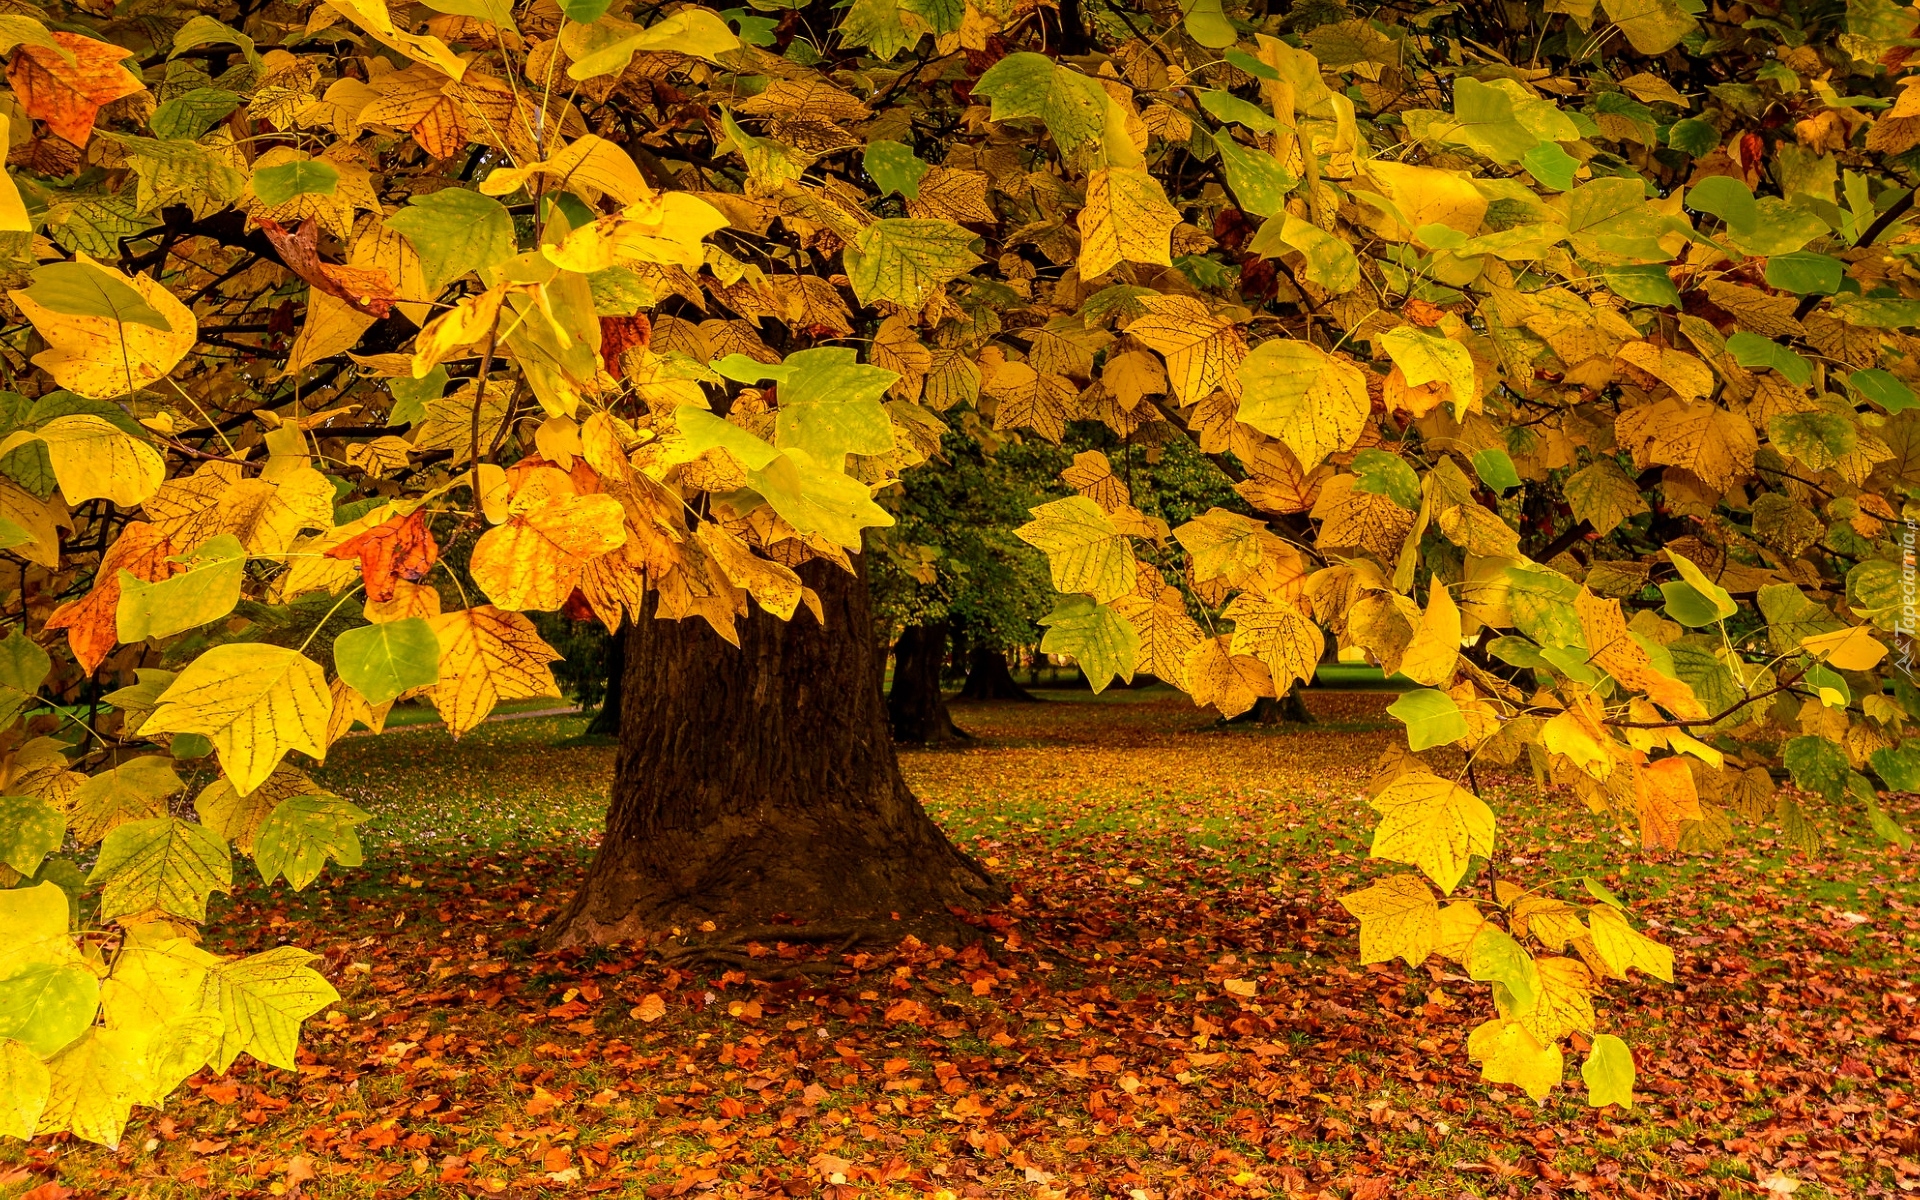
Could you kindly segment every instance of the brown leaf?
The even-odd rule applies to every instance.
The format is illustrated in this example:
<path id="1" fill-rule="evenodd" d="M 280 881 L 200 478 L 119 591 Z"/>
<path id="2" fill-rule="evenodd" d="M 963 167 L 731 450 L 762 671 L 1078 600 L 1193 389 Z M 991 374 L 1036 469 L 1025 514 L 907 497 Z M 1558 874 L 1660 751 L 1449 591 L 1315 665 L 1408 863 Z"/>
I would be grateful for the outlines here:
<path id="1" fill-rule="evenodd" d="M 317 247 L 318 227 L 312 219 L 307 219 L 292 234 L 272 220 L 260 221 L 261 228 L 279 254 L 284 265 L 318 291 L 345 301 L 358 311 L 377 318 L 386 318 L 396 297 L 390 277 L 383 269 L 350 267 L 322 262 Z"/>

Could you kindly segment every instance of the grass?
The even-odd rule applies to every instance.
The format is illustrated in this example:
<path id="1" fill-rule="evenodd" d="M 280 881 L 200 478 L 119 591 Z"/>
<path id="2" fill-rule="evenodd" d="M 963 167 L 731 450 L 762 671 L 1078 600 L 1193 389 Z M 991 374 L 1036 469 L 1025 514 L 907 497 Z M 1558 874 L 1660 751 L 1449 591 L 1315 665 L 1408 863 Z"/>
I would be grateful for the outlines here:
<path id="1" fill-rule="evenodd" d="M 1920 1186 L 1913 1043 L 1920 855 L 1890 853 L 1836 821 L 1818 861 L 1790 854 L 1762 827 L 1711 860 L 1643 853 L 1571 800 L 1512 775 L 1481 775 L 1502 822 L 1500 872 L 1539 879 L 1600 875 L 1679 953 L 1677 984 L 1610 985 L 1599 1018 L 1637 1047 L 1640 1101 L 1632 1111 L 1587 1109 L 1571 1054 L 1568 1084 L 1541 1106 L 1476 1078 L 1463 1039 L 1489 1013 L 1484 990 L 1447 968 L 1358 967 L 1352 923 L 1334 900 L 1381 872 L 1365 858 L 1371 814 L 1360 793 L 1389 734 L 1381 692 L 1315 692 L 1316 727 L 1221 727 L 1162 689 L 1048 692 L 1048 703 L 955 707 L 974 743 L 902 755 L 906 774 L 942 826 L 1016 889 L 996 923 L 994 955 L 915 945 L 851 956 L 826 980 L 773 984 L 675 970 L 630 949 L 537 958 L 525 949 L 592 855 L 613 749 L 575 743 L 582 716 L 490 723 L 453 745 L 437 727 L 406 728 L 337 745 L 319 777 L 372 811 L 365 869 L 330 873 L 300 896 L 247 884 L 213 914 L 215 948 L 234 953 L 292 940 L 317 950 L 344 1000 L 309 1026 L 297 1075 L 242 1062 L 229 1077 L 200 1076 L 161 1114 L 140 1110 L 117 1153 L 61 1139 L 5 1152 L 24 1169 L 0 1178 L 6 1198 L 49 1179 L 98 1196 L 718 1195 L 1081 1198 L 1507 1196 L 1542 1190 L 1628 1196 L 1753 1195 L 1775 1173 L 1799 1182 L 1798 1197 L 1890 1195 Z"/>

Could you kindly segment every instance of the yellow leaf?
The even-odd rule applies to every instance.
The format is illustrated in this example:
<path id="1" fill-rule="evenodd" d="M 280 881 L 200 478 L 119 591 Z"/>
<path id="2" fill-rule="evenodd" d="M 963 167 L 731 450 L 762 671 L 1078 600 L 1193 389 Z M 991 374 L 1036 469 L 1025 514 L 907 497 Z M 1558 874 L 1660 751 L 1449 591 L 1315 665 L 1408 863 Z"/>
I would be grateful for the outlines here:
<path id="1" fill-rule="evenodd" d="M 799 576 L 790 567 L 755 555 L 744 541 L 711 522 L 701 523 L 694 533 L 695 539 L 734 585 L 748 592 L 764 609 L 783 620 L 790 620 L 796 612 L 804 590 Z"/>
<path id="2" fill-rule="evenodd" d="M 448 613 L 430 619 L 440 646 L 439 677 L 431 697 L 450 733 L 456 738 L 482 723 L 500 700 L 560 696 L 549 664 L 562 658 L 541 639 L 527 616 L 486 605 Z"/>
<path id="3" fill-rule="evenodd" d="M 1136 667 L 1181 690 L 1190 690 L 1186 675 L 1186 658 L 1204 634 L 1188 612 L 1185 597 L 1178 588 L 1166 585 L 1157 571 L 1143 564 L 1137 564 L 1138 580 L 1135 590 L 1112 601 L 1111 607 L 1135 628 L 1141 642 Z"/>
<path id="4" fill-rule="evenodd" d="M 507 609 L 548 611 L 561 607 L 579 583 L 588 560 L 621 546 L 626 538 L 625 511 L 617 500 L 605 494 L 575 495 L 570 478 L 557 468 L 543 467 L 531 474 L 508 503 L 508 520 L 483 534 L 473 548 L 470 569 L 474 580 L 494 603 Z"/>
<path id="5" fill-rule="evenodd" d="M 1438 930 L 1435 949 L 1445 957 L 1457 963 L 1464 963 L 1467 949 L 1480 929 L 1488 923 L 1474 904 L 1464 901 L 1454 901 L 1438 911 Z"/>
<path id="6" fill-rule="evenodd" d="M 8 294 L 50 347 L 31 359 L 66 389 L 88 398 L 113 399 L 141 390 L 163 379 L 195 344 L 199 328 L 192 312 L 157 281 L 143 274 L 129 277 L 79 254 L 76 260 L 136 291 L 166 324 L 167 328 L 101 316 L 57 312 L 36 301 L 28 291 L 13 291 Z"/>
<path id="7" fill-rule="evenodd" d="M 1445 893 L 1451 893 L 1466 872 L 1471 856 L 1491 856 L 1496 822 L 1490 808 L 1476 796 L 1448 780 L 1417 770 L 1395 780 L 1369 802 L 1383 816 L 1375 831 L 1370 855 L 1419 867 Z"/>
<path id="8" fill-rule="evenodd" d="M 1673 982 L 1673 954 L 1671 950 L 1633 929 L 1623 914 L 1607 904 L 1592 909 L 1589 915 L 1590 938 L 1600 962 L 1613 978 L 1626 979 L 1629 969 L 1636 969 L 1669 983 Z"/>
<path id="9" fill-rule="evenodd" d="M 667 264 L 698 270 L 705 257 L 704 237 L 729 225 L 726 217 L 708 203 L 681 191 L 648 196 L 617 213 L 570 232 L 559 246 L 543 246 L 542 255 L 560 269 L 589 274 L 620 264 Z"/>
<path id="10" fill-rule="evenodd" d="M 1144 169 L 1113 167 L 1094 171 L 1087 182 L 1086 205 L 1078 219 L 1081 236 L 1079 271 L 1081 278 L 1091 280 L 1106 273 L 1122 261 L 1170 267 L 1170 233 L 1180 222 L 1180 215 L 1168 201 L 1159 182 Z"/>
<path id="11" fill-rule="evenodd" d="M 0 232 L 31 232 L 33 224 L 14 181 L 0 167 Z M 0 146 L 10 146 L 10 120 L 6 114 L 0 112 Z"/>
<path id="12" fill-rule="evenodd" d="M 1034 520 L 1014 531 L 1021 539 L 1047 553 L 1055 588 L 1062 593 L 1087 593 L 1101 604 L 1133 591 L 1136 583 L 1135 561 L 1129 538 L 1117 529 L 1112 519 L 1093 501 L 1084 496 L 1075 496 L 1031 508 Z"/>
<path id="13" fill-rule="evenodd" d="M 653 192 L 627 152 L 614 143 L 594 135 L 585 135 L 563 148 L 551 158 L 522 167 L 497 167 L 478 186 L 483 195 L 498 196 L 509 194 L 526 185 L 538 174 L 549 177 L 565 189 L 581 193 L 591 203 L 604 194 L 612 197 L 624 208 L 651 197 Z"/>
<path id="14" fill-rule="evenodd" d="M 1562 1079 L 1564 1068 L 1562 1052 L 1556 1043 L 1543 1045 L 1523 1024 L 1496 1017 L 1477 1028 L 1468 1042 L 1470 1056 L 1482 1061 L 1482 1076 L 1486 1081 L 1518 1086 L 1537 1102 L 1541 1102 Z"/>
<path id="15" fill-rule="evenodd" d="M 1270 671 L 1261 661 L 1248 655 L 1231 653 L 1229 634 L 1200 640 L 1189 652 L 1183 669 L 1190 697 L 1197 706 L 1214 705 L 1223 716 L 1229 719 L 1251 709 L 1258 698 L 1272 698 L 1274 693 Z"/>
<path id="16" fill-rule="evenodd" d="M 1235 622 L 1230 649 L 1236 654 L 1249 654 L 1259 659 L 1269 669 L 1275 689 L 1283 693 L 1297 679 L 1304 682 L 1312 678 L 1324 648 L 1325 640 L 1321 629 L 1290 602 L 1274 603 L 1244 591 L 1228 605 L 1224 615 Z"/>
<path id="17" fill-rule="evenodd" d="M 1462 631 L 1461 615 L 1446 585 L 1436 577 L 1431 582 L 1429 601 L 1421 622 L 1401 659 L 1399 672 L 1416 682 L 1432 687 L 1445 687 L 1451 680 L 1455 672 Z"/>
<path id="18" fill-rule="evenodd" d="M 1711 394 L 1714 382 L 1712 370 L 1698 358 L 1672 348 L 1643 341 L 1624 344 L 1616 353 L 1620 360 L 1640 369 L 1671 388 L 1684 402 L 1691 403 Z"/>
<path id="19" fill-rule="evenodd" d="M 1380 159 L 1366 163 L 1366 174 L 1398 211 L 1400 222 L 1387 218 L 1379 228 L 1383 235 L 1398 241 L 1409 240 L 1415 231 L 1429 224 L 1441 224 L 1470 236 L 1478 233 L 1490 203 L 1468 178 L 1435 168 L 1409 165 Z"/>
<path id="20" fill-rule="evenodd" d="M 1459 416 L 1479 399 L 1472 356 L 1464 345 L 1442 335 L 1425 331 L 1411 325 L 1401 325 L 1378 339 L 1402 373 L 1406 385 L 1417 388 L 1436 383 L 1450 388 L 1454 414 Z"/>
<path id="21" fill-rule="evenodd" d="M 201 734 L 212 741 L 224 772 L 239 793 L 246 794 L 265 781 L 290 749 L 323 759 L 332 698 L 321 667 L 294 649 L 258 643 L 220 645 L 201 654 L 160 695 L 156 709 L 139 731 L 146 736 L 164 732 Z"/>
<path id="22" fill-rule="evenodd" d="M 1848 671 L 1870 671 L 1887 653 L 1887 647 L 1872 636 L 1867 627 L 1855 626 L 1839 630 L 1811 635 L 1801 639 L 1800 646 L 1832 667 Z"/>
<path id="23" fill-rule="evenodd" d="M 1226 388 L 1230 397 L 1239 395 L 1238 368 L 1247 355 L 1245 340 L 1232 322 L 1213 316 L 1203 302 L 1187 295 L 1141 295 L 1138 303 L 1148 311 L 1128 324 L 1126 332 L 1163 356 L 1173 392 L 1183 406 L 1200 402 L 1217 388 Z"/>
<path id="24" fill-rule="evenodd" d="M 1237 419 L 1282 442 L 1293 454 L 1302 469 L 1310 471 L 1329 455 L 1351 450 L 1364 430 L 1371 407 L 1364 371 L 1345 359 L 1329 355 L 1306 341 L 1275 338 L 1256 346 L 1237 370 L 1243 396 Z"/>
<path id="25" fill-rule="evenodd" d="M 1586 967 L 1576 959 L 1562 957 L 1536 960 L 1537 979 L 1531 1005 L 1502 1012 L 1510 1021 L 1522 1025 L 1541 1045 L 1551 1045 L 1571 1032 L 1593 1033 L 1595 1016 L 1591 1001 L 1594 980 Z M 1496 1000 L 1504 993 L 1496 990 Z"/>
<path id="26" fill-rule="evenodd" d="M 36 441 L 44 443 L 62 493 L 70 505 L 101 497 L 125 508 L 139 505 L 160 488 L 165 476 L 166 460 L 145 441 L 95 414 L 79 413 L 54 418 L 38 429 L 16 431 L 0 443 L 0 456 L 19 446 Z"/>
<path id="27" fill-rule="evenodd" d="M 445 73 L 455 81 L 461 80 L 465 71 L 465 63 L 438 37 L 416 35 L 403 31 L 395 25 L 386 0 L 328 0 L 330 5 L 376 40 L 413 61 L 429 65 Z"/>
<path id="28" fill-rule="evenodd" d="M 1340 897 L 1340 903 L 1361 923 L 1360 948 L 1362 965 L 1402 958 L 1412 967 L 1418 967 L 1435 949 L 1441 934 L 1441 913 L 1432 892 L 1413 874 L 1399 874 L 1387 877 L 1371 887 Z"/>

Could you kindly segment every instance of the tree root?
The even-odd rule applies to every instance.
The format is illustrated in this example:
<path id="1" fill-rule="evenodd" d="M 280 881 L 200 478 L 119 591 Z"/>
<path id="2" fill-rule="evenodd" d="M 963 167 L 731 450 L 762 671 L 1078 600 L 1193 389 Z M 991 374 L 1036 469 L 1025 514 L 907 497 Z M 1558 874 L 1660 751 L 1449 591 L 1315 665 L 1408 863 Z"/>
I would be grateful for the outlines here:
<path id="1" fill-rule="evenodd" d="M 680 968 L 716 967 L 727 970 L 738 970 L 755 979 L 774 982 L 810 975 L 831 975 L 845 968 L 837 960 L 861 943 L 895 942 L 905 933 L 889 921 L 886 929 L 880 924 L 827 924 L 800 926 L 756 926 L 724 931 L 700 940 L 669 941 L 652 949 L 660 962 Z M 745 952 L 749 943 L 835 943 L 825 951 L 827 957 L 800 961 L 785 958 L 755 957 Z"/>

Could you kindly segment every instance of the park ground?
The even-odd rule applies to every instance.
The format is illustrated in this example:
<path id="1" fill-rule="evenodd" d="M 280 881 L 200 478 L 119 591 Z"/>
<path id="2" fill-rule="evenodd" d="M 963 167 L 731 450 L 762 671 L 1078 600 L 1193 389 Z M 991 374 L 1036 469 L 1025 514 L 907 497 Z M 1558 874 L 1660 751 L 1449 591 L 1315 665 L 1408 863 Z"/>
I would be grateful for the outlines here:
<path id="1" fill-rule="evenodd" d="M 197 1075 L 163 1112 L 138 1110 L 117 1152 L 61 1139 L 0 1150 L 0 1197 L 347 1197 L 564 1196 L 1070 1198 L 1529 1196 L 1896 1196 L 1920 1190 L 1920 851 L 1894 852 L 1836 828 L 1818 859 L 1788 853 L 1763 828 L 1711 859 L 1644 854 L 1565 795 L 1540 795 L 1529 778 L 1481 778 L 1502 820 L 1501 865 L 1540 879 L 1598 875 L 1678 952 L 1676 984 L 1610 985 L 1600 1020 L 1636 1047 L 1639 1099 L 1632 1111 L 1589 1109 L 1570 1054 L 1567 1082 L 1543 1104 L 1478 1080 L 1463 1041 L 1490 1008 L 1483 989 L 1450 970 L 1358 965 L 1355 926 L 1334 899 L 1381 872 L 1365 855 L 1371 815 L 1359 793 L 1392 733 L 1379 692 L 1312 693 L 1318 726 L 1220 729 L 1172 692 L 1144 690 L 955 709 L 976 740 L 959 749 L 905 753 L 905 773 L 946 830 L 1011 884 L 1016 898 L 986 926 L 994 954 L 914 944 L 802 962 L 798 947 L 756 947 L 776 982 L 674 967 L 639 949 L 536 956 L 531 941 L 570 893 L 597 841 L 613 750 L 576 741 L 583 719 L 552 716 L 487 725 L 456 744 L 429 725 L 341 743 L 320 777 L 373 812 L 364 869 L 329 873 L 299 896 L 247 879 L 213 914 L 212 948 L 239 953 L 291 942 L 315 949 L 343 1001 L 309 1024 L 298 1074 L 242 1063 L 228 1076 Z M 1901 820 L 1920 826 L 1915 797 L 1895 797 Z"/>

